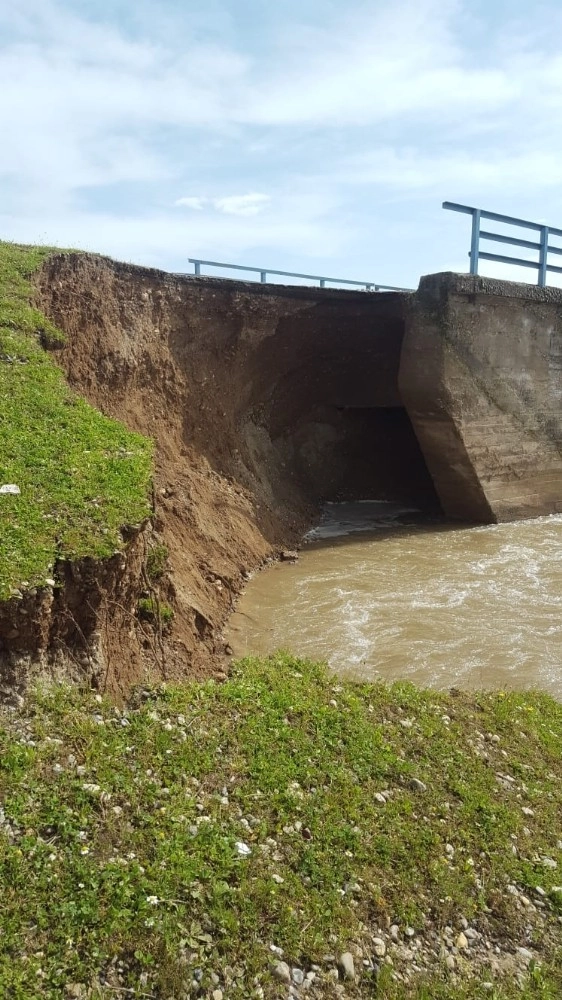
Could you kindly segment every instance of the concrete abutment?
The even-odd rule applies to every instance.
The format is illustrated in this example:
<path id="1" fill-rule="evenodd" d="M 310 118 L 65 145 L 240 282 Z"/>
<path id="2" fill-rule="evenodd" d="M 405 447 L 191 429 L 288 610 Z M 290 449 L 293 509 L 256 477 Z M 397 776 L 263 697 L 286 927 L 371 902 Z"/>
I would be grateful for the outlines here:
<path id="1" fill-rule="evenodd" d="M 446 273 L 422 278 L 418 292 L 408 302 L 398 381 L 399 393 L 407 409 L 445 514 L 468 521 L 496 522 L 562 512 L 562 290 L 492 280 L 486 278 Z"/>

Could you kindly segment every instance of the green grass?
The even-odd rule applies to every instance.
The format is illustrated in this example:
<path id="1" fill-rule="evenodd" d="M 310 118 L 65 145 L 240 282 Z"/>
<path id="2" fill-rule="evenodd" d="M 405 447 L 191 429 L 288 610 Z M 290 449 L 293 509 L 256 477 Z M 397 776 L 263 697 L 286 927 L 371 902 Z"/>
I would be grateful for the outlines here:
<path id="1" fill-rule="evenodd" d="M 562 882 L 562 707 L 545 695 L 444 695 L 409 687 L 338 683 L 319 666 L 280 654 L 270 660 L 243 660 L 224 684 L 196 683 L 144 692 L 124 712 L 79 691 L 56 687 L 33 696 L 21 713 L 5 713 L 0 721 L 0 800 L 6 818 L 0 828 L 0 996 L 23 1000 L 68 996 L 210 997 L 218 985 L 228 1000 L 288 995 L 271 977 L 272 944 L 283 949 L 285 961 L 306 971 L 318 964 L 317 979 L 307 996 L 333 998 L 342 984 L 348 997 L 430 1000 L 533 998 L 552 1000 L 562 994 L 560 895 L 554 888 Z M 393 923 L 415 930 L 414 940 L 429 941 L 449 924 L 457 935 L 461 916 L 505 953 L 522 944 L 535 950 L 541 961 L 527 970 L 523 984 L 479 970 L 461 957 L 459 977 L 447 972 L 438 958 L 404 983 L 393 977 L 400 966 L 382 964 L 378 975 L 357 957 L 358 983 L 335 984 L 332 956 L 351 948 L 372 956 L 372 938 Z M 517 904 L 508 884 L 544 906 L 531 911 Z M 241 857 L 236 842 L 246 843 L 252 853 Z"/>
<path id="2" fill-rule="evenodd" d="M 150 598 L 141 598 L 137 603 L 137 615 L 143 620 L 158 624 L 158 619 L 161 625 L 170 625 L 174 616 L 174 612 L 170 605 L 165 603 L 161 603 L 155 599 Z"/>
<path id="3" fill-rule="evenodd" d="M 159 580 L 165 574 L 169 554 L 167 546 L 160 543 L 154 543 L 149 549 L 146 562 L 147 575 L 152 582 Z"/>
<path id="4" fill-rule="evenodd" d="M 29 305 L 32 292 L 30 277 L 53 250 L 0 243 L 0 484 L 15 483 L 21 490 L 20 496 L 0 495 L 0 599 L 6 599 L 16 590 L 43 585 L 52 574 L 56 559 L 74 559 L 86 556 L 106 557 L 122 546 L 120 528 L 140 522 L 150 513 L 148 500 L 152 454 L 150 442 L 103 415 L 70 391 L 59 368 L 40 344 L 56 344 L 63 336 L 40 312 Z"/>

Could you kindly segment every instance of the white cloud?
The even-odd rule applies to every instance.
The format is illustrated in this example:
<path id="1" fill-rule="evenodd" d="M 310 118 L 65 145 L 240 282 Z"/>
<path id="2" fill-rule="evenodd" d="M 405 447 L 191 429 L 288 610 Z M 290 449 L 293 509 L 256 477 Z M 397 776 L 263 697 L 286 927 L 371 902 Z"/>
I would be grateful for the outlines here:
<path id="1" fill-rule="evenodd" d="M 151 266 L 164 266 L 174 270 L 187 271 L 189 256 L 276 267 L 274 257 L 278 254 L 294 254 L 296 247 L 304 257 L 336 256 L 342 252 L 348 235 L 346 225 L 335 224 L 323 200 L 294 195 L 284 197 L 269 213 L 246 216 L 241 226 L 239 216 L 216 211 L 200 213 L 145 213 L 128 217 L 118 211 L 83 212 L 77 210 L 62 216 L 46 207 L 39 221 L 37 216 L 23 216 L 15 221 L 5 212 L 0 215 L 0 230 L 4 238 L 25 243 L 52 242 L 56 233 L 56 245 L 100 252 L 120 259 L 131 260 Z M 271 247 L 268 259 L 264 259 L 264 247 Z M 254 257 L 255 247 L 260 248 L 260 259 Z"/>
<path id="2" fill-rule="evenodd" d="M 259 193 L 251 193 L 243 195 L 237 195 L 218 198 L 213 201 L 214 207 L 219 211 L 227 215 L 250 216 L 254 216 L 260 213 L 267 205 L 271 201 L 270 196 Z"/>
<path id="3" fill-rule="evenodd" d="M 437 150 L 433 154 L 409 148 L 399 150 L 380 148 L 364 154 L 349 157 L 340 164 L 340 178 L 347 183 L 378 185 L 390 189 L 398 189 L 415 196 L 422 190 L 448 191 L 461 189 L 492 193 L 498 191 L 518 191 L 532 184 L 536 189 L 562 185 L 562 158 L 553 152 L 534 150 L 514 153 L 505 149 L 498 149 L 479 155 L 469 150 L 457 153 L 449 153 Z"/>
<path id="4" fill-rule="evenodd" d="M 212 198 L 200 196 L 191 196 L 181 197 L 174 202 L 174 206 L 201 211 L 207 206 L 225 215 L 246 216 L 256 216 L 262 212 L 271 200 L 269 195 L 258 193 L 249 193 L 244 195 L 235 195 Z"/>
<path id="5" fill-rule="evenodd" d="M 240 120 L 261 124 L 347 126 L 381 122 L 398 115 L 472 114 L 503 106 L 521 92 L 521 83 L 501 66 L 470 65 L 455 38 L 454 27 L 460 5 L 454 0 L 400 0 L 394 3 L 379 3 L 370 7 L 359 6 L 356 14 L 350 9 L 348 18 L 327 21 L 326 25 L 300 32 L 301 40 L 281 55 L 265 86 L 256 87 L 237 110 Z M 299 38 L 299 29 L 291 26 L 291 34 Z"/>
<path id="6" fill-rule="evenodd" d="M 174 206 L 179 207 L 183 207 L 199 211 L 203 210 L 204 206 L 208 199 L 201 197 L 194 197 L 188 196 L 186 197 L 181 197 L 174 202 Z"/>

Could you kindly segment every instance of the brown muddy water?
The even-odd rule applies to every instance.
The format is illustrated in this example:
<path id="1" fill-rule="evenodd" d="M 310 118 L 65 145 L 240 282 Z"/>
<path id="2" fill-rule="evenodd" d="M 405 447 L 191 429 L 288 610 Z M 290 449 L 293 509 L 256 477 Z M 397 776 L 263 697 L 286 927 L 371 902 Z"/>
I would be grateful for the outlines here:
<path id="1" fill-rule="evenodd" d="M 543 689 L 562 701 L 562 515 L 498 525 L 466 526 L 439 521 L 391 503 L 367 501 L 327 505 L 320 525 L 307 536 L 297 563 L 278 563 L 258 573 L 250 581 L 229 624 L 227 637 L 236 655 L 265 654 L 282 648 L 302 657 L 325 660 L 336 673 L 357 679 L 407 680 L 434 688 Z"/>

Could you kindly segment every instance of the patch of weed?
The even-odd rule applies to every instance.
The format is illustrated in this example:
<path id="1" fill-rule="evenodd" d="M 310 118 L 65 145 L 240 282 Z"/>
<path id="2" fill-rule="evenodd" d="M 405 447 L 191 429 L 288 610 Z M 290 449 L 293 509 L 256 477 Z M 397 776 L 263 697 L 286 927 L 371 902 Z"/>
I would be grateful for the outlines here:
<path id="1" fill-rule="evenodd" d="M 168 549 L 166 545 L 158 543 L 151 546 L 148 553 L 146 562 L 147 570 L 147 574 L 152 583 L 158 580 L 164 575 L 168 558 Z"/>
<path id="2" fill-rule="evenodd" d="M 0 495 L 0 599 L 5 599 L 18 589 L 44 585 L 57 559 L 74 559 L 86 556 L 106 557 L 122 546 L 121 527 L 140 523 L 150 512 L 148 497 L 152 462 L 151 442 L 103 415 L 70 391 L 62 372 L 40 344 L 62 341 L 62 333 L 30 304 L 32 289 L 30 278 L 52 251 L 48 248 L 26 247 L 0 242 L 0 482 L 18 485 L 20 495 Z"/>
<path id="3" fill-rule="evenodd" d="M 138 616 L 141 620 L 148 621 L 154 624 L 160 621 L 162 625 L 170 625 L 174 616 L 174 611 L 168 604 L 160 602 L 150 596 L 149 598 L 141 598 L 137 603 L 137 612 Z"/>

